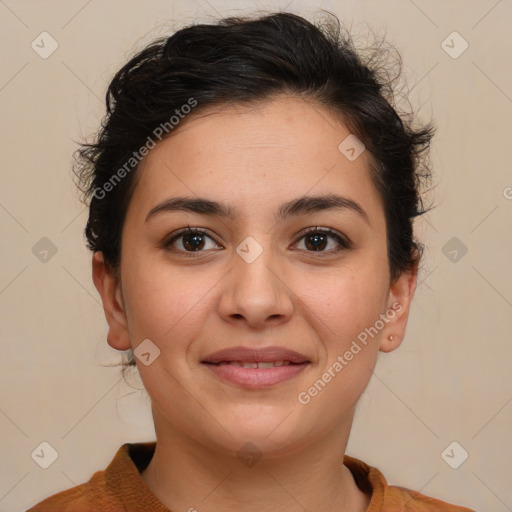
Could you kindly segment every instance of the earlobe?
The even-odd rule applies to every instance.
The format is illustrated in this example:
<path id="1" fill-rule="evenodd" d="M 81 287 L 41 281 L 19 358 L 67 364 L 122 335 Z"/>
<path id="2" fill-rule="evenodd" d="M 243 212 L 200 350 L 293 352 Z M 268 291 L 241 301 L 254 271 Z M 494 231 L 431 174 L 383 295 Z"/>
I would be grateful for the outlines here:
<path id="1" fill-rule="evenodd" d="M 114 275 L 108 264 L 105 263 L 101 250 L 94 253 L 92 260 L 92 276 L 94 284 L 100 295 L 102 300 L 105 315 L 108 325 L 107 343 L 114 349 L 122 351 L 130 349 L 131 345 L 128 333 L 126 317 L 121 290 L 121 283 Z"/>
<path id="2" fill-rule="evenodd" d="M 417 278 L 418 264 L 416 263 L 411 269 L 402 273 L 391 285 L 389 290 L 388 307 L 386 314 L 388 321 L 382 333 L 379 350 L 383 352 L 390 352 L 399 347 L 404 337 L 412 300 L 414 295 L 417 283 Z"/>
<path id="3" fill-rule="evenodd" d="M 402 339 L 402 338 L 395 334 L 396 335 L 388 335 L 387 337 L 383 337 L 380 344 L 379 350 L 386 353 L 394 350 L 400 346 Z"/>

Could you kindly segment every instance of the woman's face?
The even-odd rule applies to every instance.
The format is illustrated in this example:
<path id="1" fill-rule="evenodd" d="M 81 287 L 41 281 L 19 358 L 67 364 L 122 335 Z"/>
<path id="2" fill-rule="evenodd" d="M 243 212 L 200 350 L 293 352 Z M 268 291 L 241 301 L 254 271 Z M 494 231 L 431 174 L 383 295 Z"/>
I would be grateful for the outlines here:
<path id="1" fill-rule="evenodd" d="M 379 349 L 392 351 L 402 340 L 415 284 L 415 273 L 404 274 L 391 286 L 383 203 L 369 176 L 369 154 L 356 145 L 344 125 L 322 108 L 291 96 L 253 106 L 227 107 L 186 119 L 148 154 L 139 170 L 139 179 L 128 209 L 122 235 L 120 282 L 116 282 L 103 265 L 100 252 L 93 257 L 94 281 L 103 298 L 109 329 L 108 342 L 121 351 L 133 346 L 140 375 L 152 402 L 157 438 L 173 432 L 202 444 L 235 452 L 249 442 L 268 454 L 291 452 L 330 435 L 348 434 L 356 403 L 372 375 Z M 212 353 L 228 348 L 265 349 L 269 347 L 297 352 L 304 363 L 273 368 L 243 368 L 236 364 L 212 364 Z M 154 208 L 177 197 L 216 202 L 234 214 L 230 217 L 205 207 L 193 211 L 176 206 L 151 213 Z M 288 355 L 278 352 L 220 356 L 230 360 L 285 360 Z M 338 207 L 327 207 L 326 200 L 310 201 L 313 197 L 339 196 Z M 187 226 L 207 232 L 176 235 Z"/>

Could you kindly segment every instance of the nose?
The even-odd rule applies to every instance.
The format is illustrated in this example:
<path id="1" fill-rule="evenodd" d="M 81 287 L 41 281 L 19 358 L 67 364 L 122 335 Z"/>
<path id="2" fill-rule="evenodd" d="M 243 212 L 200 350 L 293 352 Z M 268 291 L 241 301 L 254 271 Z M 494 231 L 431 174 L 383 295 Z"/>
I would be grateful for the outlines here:
<path id="1" fill-rule="evenodd" d="M 286 282 L 285 272 L 277 260 L 278 256 L 271 255 L 271 250 L 267 248 L 252 262 L 247 261 L 236 252 L 233 256 L 233 268 L 224 281 L 221 298 L 219 302 L 219 313 L 227 322 L 244 322 L 249 326 L 256 329 L 268 326 L 275 326 L 290 319 L 294 310 L 293 294 L 291 283 Z"/>

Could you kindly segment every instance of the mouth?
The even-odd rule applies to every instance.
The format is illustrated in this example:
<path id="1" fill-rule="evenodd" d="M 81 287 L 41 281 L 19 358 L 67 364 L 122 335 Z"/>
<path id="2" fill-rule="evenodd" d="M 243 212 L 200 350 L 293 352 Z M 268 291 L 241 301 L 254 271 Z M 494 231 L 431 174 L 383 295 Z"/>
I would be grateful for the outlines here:
<path id="1" fill-rule="evenodd" d="M 262 369 L 278 367 L 292 365 L 303 364 L 301 363 L 294 363 L 290 361 L 286 360 L 282 360 L 278 361 L 223 361 L 216 363 L 208 362 L 203 360 L 203 363 L 208 364 L 213 364 L 220 367 L 220 366 L 229 365 L 237 367 L 248 368 L 258 368 Z"/>
<path id="2" fill-rule="evenodd" d="M 250 349 L 243 347 L 238 347 L 231 349 L 224 349 L 208 356 L 201 363 L 217 377 L 224 381 L 248 388 L 261 388 L 273 386 L 297 376 L 311 364 L 307 357 L 299 353 L 278 347 L 269 347 L 261 349 Z"/>

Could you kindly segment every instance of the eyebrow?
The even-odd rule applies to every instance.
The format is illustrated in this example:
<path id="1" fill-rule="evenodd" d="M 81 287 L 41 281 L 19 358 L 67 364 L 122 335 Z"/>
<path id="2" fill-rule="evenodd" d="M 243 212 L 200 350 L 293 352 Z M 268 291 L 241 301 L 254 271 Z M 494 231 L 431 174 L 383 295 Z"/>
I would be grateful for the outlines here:
<path id="1" fill-rule="evenodd" d="M 367 214 L 360 204 L 349 198 L 341 196 L 337 194 L 326 194 L 328 195 L 310 196 L 303 196 L 282 204 L 275 215 L 276 221 L 281 221 L 291 217 L 327 210 L 347 210 L 355 212 L 362 217 L 367 224 L 371 226 L 369 219 Z M 163 201 L 151 209 L 147 215 L 145 221 L 146 222 L 153 217 L 167 212 L 180 211 L 185 211 L 210 216 L 215 216 L 233 220 L 237 215 L 236 210 L 231 206 L 215 201 L 199 197 L 174 197 Z"/>

